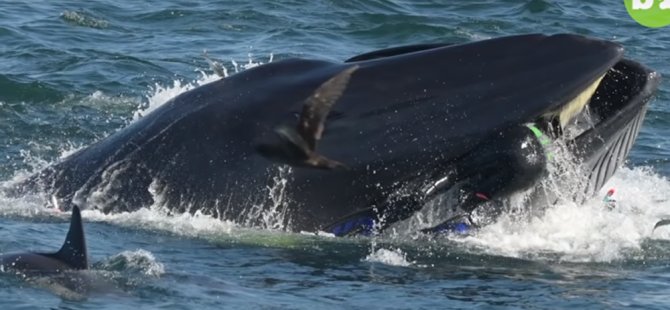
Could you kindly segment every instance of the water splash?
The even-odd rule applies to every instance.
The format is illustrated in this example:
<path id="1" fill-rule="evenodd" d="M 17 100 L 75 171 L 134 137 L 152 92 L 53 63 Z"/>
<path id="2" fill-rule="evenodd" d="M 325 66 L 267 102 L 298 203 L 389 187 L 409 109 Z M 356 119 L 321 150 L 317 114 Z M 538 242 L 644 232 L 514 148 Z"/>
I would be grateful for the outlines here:
<path id="1" fill-rule="evenodd" d="M 282 166 L 277 168 L 277 173 L 272 179 L 272 183 L 266 188 L 267 198 L 263 203 L 252 206 L 243 217 L 245 218 L 245 226 L 250 227 L 259 227 L 263 229 L 274 230 L 290 230 L 291 222 L 289 215 L 289 209 L 290 201 L 287 196 L 287 184 L 289 183 L 292 170 L 287 166 Z"/>
<path id="2" fill-rule="evenodd" d="M 172 85 L 166 86 L 155 83 L 151 89 L 147 99 L 147 103 L 134 112 L 132 121 L 135 121 L 146 115 L 178 95 L 195 88 L 221 79 L 218 74 L 213 72 L 209 73 L 201 70 L 196 70 L 201 74 L 199 79 L 189 82 L 184 82 L 180 80 L 174 80 Z M 262 65 L 265 62 L 253 60 L 251 53 L 246 64 L 239 65 L 235 60 L 231 60 L 234 72 L 236 73 Z M 228 77 L 228 70 L 225 66 L 221 66 L 226 77 Z M 270 54 L 269 58 L 266 63 L 269 63 L 273 61 L 273 54 Z M 217 61 L 220 65 L 222 63 Z"/>
<path id="3" fill-rule="evenodd" d="M 96 269 L 103 269 L 101 270 L 128 272 L 134 274 L 138 273 L 157 278 L 165 273 L 165 266 L 157 260 L 151 252 L 143 249 L 139 249 L 134 251 L 124 251 L 108 258 L 96 264 Z"/>
<path id="4" fill-rule="evenodd" d="M 187 83 L 183 82 L 180 80 L 174 80 L 172 85 L 168 86 L 164 86 L 156 83 L 151 89 L 151 93 L 148 97 L 148 102 L 146 105 L 142 106 L 136 111 L 134 113 L 132 121 L 135 121 L 148 114 L 173 98 L 180 94 L 200 86 L 220 79 L 216 74 L 207 74 L 201 71 L 201 77 L 197 80 Z"/>
<path id="5" fill-rule="evenodd" d="M 366 256 L 364 260 L 365 261 L 373 263 L 380 263 L 392 266 L 397 266 L 406 267 L 414 265 L 416 262 L 408 260 L 407 255 L 399 248 L 394 249 L 390 249 L 380 248 Z"/>
<path id="6" fill-rule="evenodd" d="M 143 208 L 133 212 L 125 212 L 113 214 L 106 214 L 96 210 L 85 210 L 81 212 L 85 220 L 111 223 L 122 227 L 135 228 L 139 228 L 156 231 L 162 231 L 186 237 L 207 238 L 230 234 L 237 225 L 229 221 L 224 221 L 201 212 L 177 214 L 171 214 L 167 213 L 159 206 L 154 205 L 149 208 Z"/>
<path id="7" fill-rule="evenodd" d="M 556 259 L 564 261 L 591 262 L 608 262 L 628 259 L 631 254 L 639 251 L 644 240 L 651 238 L 660 239 L 670 239 L 670 231 L 660 229 L 652 234 L 652 229 L 655 222 L 667 212 L 670 184 L 666 179 L 657 175 L 646 168 L 623 169 L 620 170 L 601 191 L 600 195 L 581 205 L 573 203 L 561 203 L 547 210 L 544 214 L 533 217 L 528 221 L 519 221 L 509 215 L 502 215 L 497 222 L 481 229 L 477 234 L 463 238 L 452 239 L 473 246 L 489 254 L 534 259 Z M 618 190 L 617 204 L 614 210 L 609 210 L 600 198 L 613 186 Z"/>

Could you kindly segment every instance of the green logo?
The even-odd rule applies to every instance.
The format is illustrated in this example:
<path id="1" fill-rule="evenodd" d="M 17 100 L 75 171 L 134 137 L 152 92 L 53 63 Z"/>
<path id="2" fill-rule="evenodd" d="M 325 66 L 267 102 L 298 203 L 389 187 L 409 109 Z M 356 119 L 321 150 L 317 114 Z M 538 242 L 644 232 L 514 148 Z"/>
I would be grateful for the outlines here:
<path id="1" fill-rule="evenodd" d="M 662 27 L 670 25 L 670 0 L 624 0 L 625 5 L 628 12 L 631 17 L 640 24 L 647 27 L 656 28 Z"/>

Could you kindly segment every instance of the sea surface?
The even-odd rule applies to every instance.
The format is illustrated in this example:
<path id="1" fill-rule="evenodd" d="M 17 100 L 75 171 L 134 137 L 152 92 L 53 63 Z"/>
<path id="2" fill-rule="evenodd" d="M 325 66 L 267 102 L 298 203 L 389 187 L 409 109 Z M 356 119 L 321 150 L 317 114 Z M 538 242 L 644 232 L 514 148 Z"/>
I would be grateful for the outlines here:
<path id="1" fill-rule="evenodd" d="M 617 207 L 609 212 L 598 196 L 582 205 L 564 204 L 553 207 L 541 216 L 522 222 L 505 216 L 472 236 L 431 238 L 397 233 L 378 237 L 342 238 L 285 232 L 279 226 L 249 227 L 200 215 L 168 215 L 157 207 L 109 216 L 93 210 L 83 211 L 94 284 L 85 295 L 73 295 L 36 280 L 0 273 L 0 309 L 378 309 L 490 308 L 521 309 L 571 308 L 575 309 L 670 308 L 670 228 L 651 229 L 658 219 L 670 216 L 670 79 L 663 81 L 628 162 L 603 189 L 616 188 Z M 294 57 L 340 61 L 354 55 L 380 48 L 418 43 L 465 42 L 521 33 L 576 33 L 617 41 L 626 47 L 626 55 L 670 77 L 670 28 L 650 29 L 637 25 L 627 14 L 621 1 L 470 0 L 466 1 L 408 0 L 362 0 L 358 1 L 294 0 L 220 1 L 186 0 L 0 1 L 0 181 L 18 180 L 113 132 L 181 92 L 217 79 L 203 56 L 204 51 L 224 65 L 229 75 L 263 63 Z M 69 214 L 52 212 L 39 197 L 0 197 L 0 253 L 28 250 L 49 252 L 60 247 L 68 227 Z"/>

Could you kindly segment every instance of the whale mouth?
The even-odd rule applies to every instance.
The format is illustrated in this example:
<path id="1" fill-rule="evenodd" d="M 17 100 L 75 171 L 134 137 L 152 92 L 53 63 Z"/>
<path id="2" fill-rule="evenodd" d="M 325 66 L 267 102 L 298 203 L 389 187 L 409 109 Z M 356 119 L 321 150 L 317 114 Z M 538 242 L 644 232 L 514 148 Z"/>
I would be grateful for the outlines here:
<path id="1" fill-rule="evenodd" d="M 554 117 L 552 126 L 565 142 L 577 161 L 587 173 L 588 183 L 579 200 L 583 200 L 597 192 L 626 160 L 640 131 L 647 109 L 648 103 L 660 81 L 660 74 L 634 61 L 627 59 L 621 59 L 601 77 L 595 82 L 587 87 L 573 100 L 547 117 Z"/>
<path id="2" fill-rule="evenodd" d="M 569 187 L 569 194 L 574 201 L 582 203 L 602 188 L 605 184 L 624 163 L 632 148 L 644 120 L 648 104 L 660 81 L 660 74 L 632 60 L 621 59 L 593 82 L 584 88 L 572 99 L 555 110 L 541 115 L 536 122 L 550 127 L 545 129 L 552 138 L 564 141 L 572 158 L 568 159 L 578 163 L 585 173 L 583 181 L 571 179 L 572 174 L 558 181 Z M 503 211 L 500 207 L 479 208 L 475 215 L 477 225 L 484 226 L 492 221 Z M 559 198 L 555 195 L 566 195 L 551 191 L 532 192 L 537 195 L 531 204 L 546 202 L 553 204 L 557 203 Z M 460 185 L 455 185 L 454 189 L 435 199 L 432 203 L 439 206 L 439 200 L 458 201 L 457 194 Z M 458 218 L 467 212 L 459 209 L 442 214 L 441 218 Z M 447 224 L 457 224 L 461 222 L 450 223 L 448 219 Z M 583 185 L 573 186 L 575 182 Z M 500 202 L 490 201 L 494 205 Z"/>
<path id="3" fill-rule="evenodd" d="M 557 123 L 556 125 L 559 126 L 560 132 L 565 132 L 566 127 L 573 122 L 579 116 L 583 118 L 584 111 L 588 112 L 588 105 L 600 84 L 607 74 L 607 72 L 596 79 L 596 80 L 587 86 L 571 100 L 569 101 L 558 109 L 545 114 L 543 118 L 548 119 Z"/>
<path id="4" fill-rule="evenodd" d="M 563 130 L 569 146 L 588 174 L 588 186 L 584 191 L 584 195 L 592 195 L 600 189 L 615 172 L 617 168 L 623 165 L 631 150 L 642 125 L 647 109 L 647 105 L 660 81 L 660 74 L 647 68 L 636 62 L 627 59 L 623 59 L 618 62 L 607 72 L 584 108 L 567 122 Z"/>
<path id="5" fill-rule="evenodd" d="M 660 79 L 660 75 L 636 62 L 623 58 L 603 75 L 590 85 L 584 88 L 579 95 L 556 111 L 546 114 L 545 118 L 555 118 L 556 127 L 560 124 L 559 131 L 566 140 L 575 140 L 588 133 L 617 119 L 632 120 L 641 113 L 645 112 L 648 100 Z"/>

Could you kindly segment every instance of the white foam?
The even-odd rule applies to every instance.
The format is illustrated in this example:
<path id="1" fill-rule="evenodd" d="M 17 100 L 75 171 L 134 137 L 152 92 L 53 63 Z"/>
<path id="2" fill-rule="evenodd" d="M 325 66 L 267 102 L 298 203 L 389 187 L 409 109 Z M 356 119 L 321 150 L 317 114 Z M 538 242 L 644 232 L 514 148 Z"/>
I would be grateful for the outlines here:
<path id="1" fill-rule="evenodd" d="M 393 266 L 398 266 L 407 267 L 412 265 L 416 262 L 409 261 L 406 254 L 402 250 L 398 248 L 394 249 L 390 249 L 380 248 L 367 255 L 364 261 L 375 263 L 379 263 L 388 265 Z"/>
<path id="2" fill-rule="evenodd" d="M 150 252 L 143 249 L 139 249 L 134 251 L 124 251 L 114 256 L 110 257 L 107 261 L 114 261 L 120 259 L 126 262 L 126 268 L 141 270 L 145 275 L 155 277 L 159 277 L 165 273 L 165 266 L 156 259 L 154 255 Z"/>
<path id="3" fill-rule="evenodd" d="M 71 23 L 81 26 L 93 28 L 102 29 L 109 27 L 109 22 L 104 19 L 92 16 L 91 13 L 81 10 L 77 11 L 67 10 L 61 13 L 61 18 Z"/>
<path id="4" fill-rule="evenodd" d="M 157 83 L 151 88 L 151 93 L 147 98 L 148 104 L 135 111 L 132 121 L 136 121 L 138 119 L 154 110 L 178 95 L 195 88 L 221 79 L 215 72 L 208 73 L 201 70 L 196 70 L 200 73 L 200 77 L 196 80 L 188 82 L 184 82 L 180 80 L 174 80 L 170 86 L 164 86 Z M 249 54 L 247 63 L 240 65 L 234 60 L 230 60 L 235 73 L 264 64 L 262 61 L 256 61 L 253 59 L 251 54 Z M 269 55 L 268 63 L 273 61 L 273 54 Z M 228 77 L 228 70 L 223 66 L 225 76 Z"/>
<path id="5" fill-rule="evenodd" d="M 246 226 L 256 226 L 268 230 L 286 231 L 291 229 L 291 219 L 289 215 L 290 205 L 291 201 L 288 199 L 287 190 L 287 186 L 292 170 L 288 167 L 282 166 L 277 169 L 270 185 L 266 187 L 267 199 L 262 203 L 252 206 L 244 215 L 245 221 L 243 224 Z M 263 192 L 258 192 L 257 195 L 263 195 Z"/>
<path id="6" fill-rule="evenodd" d="M 214 74 L 208 75 L 203 72 L 201 78 L 195 81 L 185 83 L 180 80 L 174 80 L 172 85 L 164 86 L 157 83 L 150 89 L 152 93 L 148 98 L 148 104 L 145 106 L 140 108 L 134 113 L 132 121 L 135 121 L 148 114 L 173 98 L 180 94 L 212 81 L 219 79 L 219 77 Z"/>
<path id="7" fill-rule="evenodd" d="M 644 168 L 627 169 L 623 167 L 601 191 L 601 196 L 592 199 L 583 205 L 566 203 L 552 207 L 543 214 L 528 221 L 518 221 L 513 217 L 504 215 L 495 223 L 482 228 L 477 234 L 464 238 L 454 238 L 453 240 L 475 246 L 485 252 L 495 255 L 529 258 L 548 258 L 571 261 L 589 261 L 608 262 L 616 260 L 625 259 L 626 255 L 640 249 L 642 241 L 647 238 L 670 238 L 670 231 L 661 229 L 652 235 L 652 228 L 656 221 L 664 216 L 667 212 L 670 183 L 665 179 Z M 609 188 L 616 188 L 617 192 L 615 196 L 617 203 L 614 210 L 608 210 L 601 199 Z"/>
<path id="8" fill-rule="evenodd" d="M 123 227 L 138 228 L 169 232 L 181 236 L 205 238 L 225 234 L 230 234 L 233 228 L 237 226 L 234 222 L 223 221 L 208 215 L 205 215 L 198 211 L 193 214 L 187 213 L 172 215 L 167 214 L 165 211 L 159 208 L 151 207 L 153 208 L 143 208 L 133 212 L 125 212 L 113 214 L 105 214 L 97 210 L 85 210 L 81 212 L 85 220 L 111 223 Z"/>

